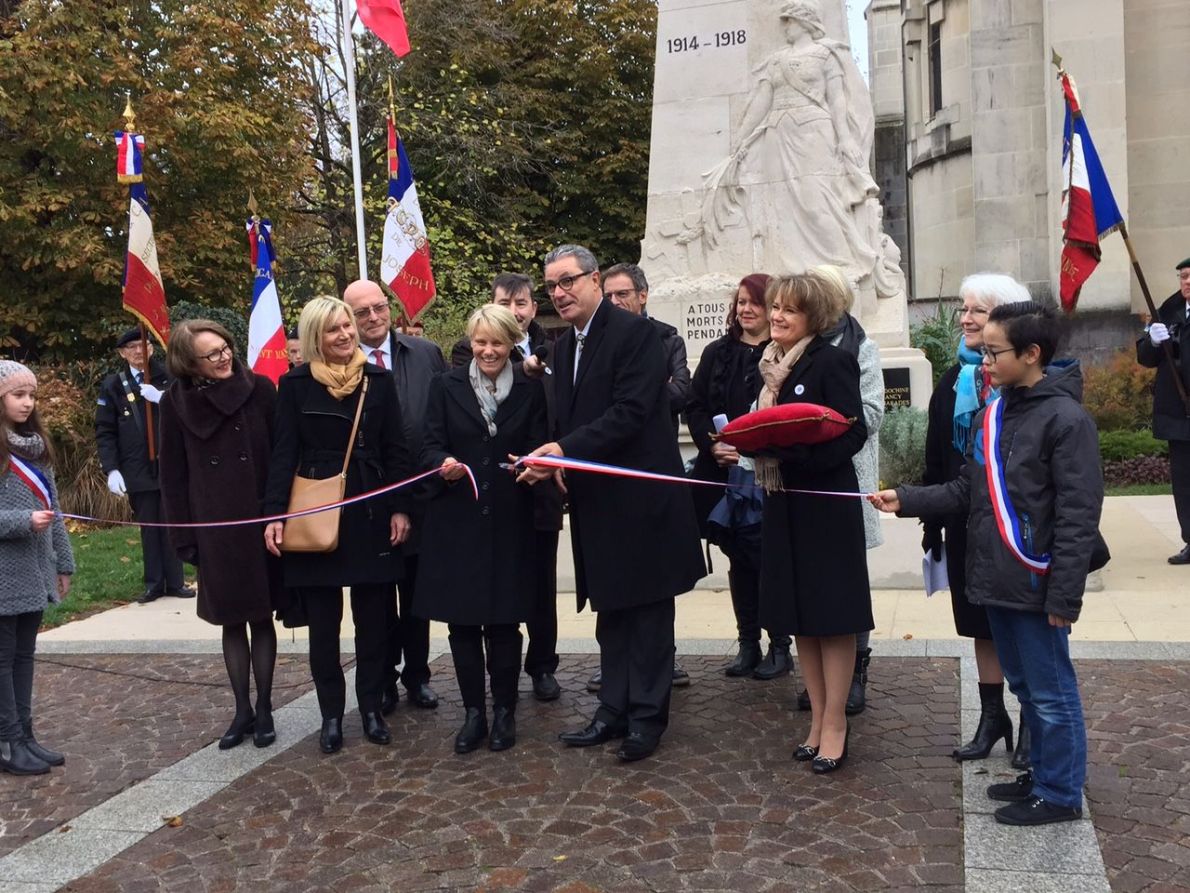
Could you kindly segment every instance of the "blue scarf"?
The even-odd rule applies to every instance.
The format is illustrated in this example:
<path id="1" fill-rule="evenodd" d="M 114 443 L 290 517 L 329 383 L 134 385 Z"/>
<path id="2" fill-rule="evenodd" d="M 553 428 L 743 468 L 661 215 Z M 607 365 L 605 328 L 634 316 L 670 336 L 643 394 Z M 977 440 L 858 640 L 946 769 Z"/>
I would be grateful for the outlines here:
<path id="1" fill-rule="evenodd" d="M 979 351 L 968 348 L 964 340 L 960 338 L 956 354 L 960 369 L 954 388 L 956 396 L 953 418 L 953 445 L 960 455 L 966 455 L 971 436 L 971 427 L 975 415 L 983 405 L 980 392 L 983 386 L 982 363 L 982 355 Z"/>

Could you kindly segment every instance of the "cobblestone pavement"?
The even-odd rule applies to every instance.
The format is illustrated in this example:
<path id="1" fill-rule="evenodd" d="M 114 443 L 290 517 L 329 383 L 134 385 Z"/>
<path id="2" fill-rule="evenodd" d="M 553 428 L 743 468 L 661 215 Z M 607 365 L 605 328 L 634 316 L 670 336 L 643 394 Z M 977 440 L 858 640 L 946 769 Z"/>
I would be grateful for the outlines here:
<path id="1" fill-rule="evenodd" d="M 363 742 L 356 717 L 348 717 L 345 751 L 328 758 L 318 753 L 313 735 L 187 813 L 180 828 L 163 827 L 66 889 L 90 893 L 143 890 L 557 890 L 569 893 L 651 890 L 820 890 L 962 889 L 961 775 L 948 756 L 958 733 L 957 660 L 924 658 L 873 660 L 870 710 L 854 721 L 849 765 L 833 776 L 817 777 L 789 758 L 809 719 L 792 711 L 793 680 L 764 683 L 724 678 L 719 657 L 684 658 L 695 685 L 674 695 L 673 723 L 656 758 L 628 766 L 617 764 L 611 747 L 569 751 L 556 742 L 557 731 L 584 723 L 595 702 L 582 688 L 596 658 L 567 656 L 559 676 L 566 693 L 553 705 L 521 700 L 518 745 L 509 752 L 454 755 L 450 747 L 462 713 L 448 660 L 437 660 L 435 685 L 444 702 L 436 713 L 401 707 L 391 720 L 397 744 L 383 749 Z"/>
<path id="2" fill-rule="evenodd" d="M 1090 762 L 1087 796 L 1113 892 L 1190 890 L 1190 665 L 1135 661 L 1080 661 L 1077 666 L 1085 701 Z"/>
<path id="3" fill-rule="evenodd" d="M 0 774 L 0 856 L 71 819 L 218 738 L 230 721 L 235 708 L 221 656 L 133 655 L 37 655 L 34 700 L 35 733 L 41 741 L 67 755 L 66 766 L 47 775 L 23 778 Z M 280 656 L 275 675 L 274 706 L 282 706 L 310 688 L 306 659 L 296 656 Z"/>

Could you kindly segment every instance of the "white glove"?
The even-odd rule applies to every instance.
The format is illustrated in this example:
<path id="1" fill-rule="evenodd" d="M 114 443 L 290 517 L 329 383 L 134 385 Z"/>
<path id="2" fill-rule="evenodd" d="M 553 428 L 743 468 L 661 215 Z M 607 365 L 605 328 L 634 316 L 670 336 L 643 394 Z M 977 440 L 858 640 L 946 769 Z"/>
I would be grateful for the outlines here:
<path id="1" fill-rule="evenodd" d="M 110 491 L 117 496 L 121 496 L 126 495 L 127 491 L 125 482 L 120 470 L 114 470 L 109 473 L 107 480 L 107 484 Z"/>
<path id="2" fill-rule="evenodd" d="M 148 402 L 155 404 L 159 403 L 163 394 L 162 390 L 147 382 L 140 384 L 140 394 Z"/>
<path id="3" fill-rule="evenodd" d="M 1170 339 L 1170 334 L 1167 326 L 1162 323 L 1158 322 L 1152 324 L 1149 328 L 1148 332 L 1151 343 L 1155 346 L 1159 346 Z"/>

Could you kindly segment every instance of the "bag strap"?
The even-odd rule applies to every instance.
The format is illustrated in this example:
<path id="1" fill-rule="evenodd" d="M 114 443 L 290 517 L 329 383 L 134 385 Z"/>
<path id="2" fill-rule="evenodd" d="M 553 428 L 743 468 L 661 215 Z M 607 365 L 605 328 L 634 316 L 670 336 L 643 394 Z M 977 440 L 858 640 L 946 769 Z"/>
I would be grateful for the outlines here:
<path id="1" fill-rule="evenodd" d="M 345 455 L 341 476 L 345 478 L 346 476 L 355 441 L 368 387 L 368 381 L 365 373 L 362 378 L 362 385 L 360 397 L 354 419 Z"/>

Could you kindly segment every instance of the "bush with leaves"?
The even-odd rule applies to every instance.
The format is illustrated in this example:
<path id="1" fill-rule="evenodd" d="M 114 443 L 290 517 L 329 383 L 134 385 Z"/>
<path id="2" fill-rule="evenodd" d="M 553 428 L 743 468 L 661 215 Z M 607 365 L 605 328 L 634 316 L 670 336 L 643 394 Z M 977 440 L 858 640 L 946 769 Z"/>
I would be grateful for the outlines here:
<path id="1" fill-rule="evenodd" d="M 1120 460 L 1104 462 L 1104 480 L 1106 485 L 1114 487 L 1147 484 L 1166 484 L 1170 482 L 1170 468 L 1168 458 L 1157 456 L 1139 456 Z"/>
<path id="2" fill-rule="evenodd" d="M 925 447 L 928 424 L 928 415 L 925 411 L 911 407 L 900 407 L 888 411 L 885 415 L 879 431 L 879 470 L 882 487 L 891 487 L 903 484 L 919 484 L 923 478 L 925 467 Z"/>
<path id="3" fill-rule="evenodd" d="M 228 308 L 207 306 L 189 301 L 179 301 L 169 307 L 171 324 L 176 325 L 182 321 L 196 319 L 206 319 L 220 324 L 231 334 L 236 346 L 236 356 L 242 361 L 246 360 L 248 333 L 248 324 L 244 314 Z"/>
<path id="4" fill-rule="evenodd" d="M 1084 391 L 1083 404 L 1101 431 L 1137 430 L 1149 427 L 1152 416 L 1152 389 L 1156 371 L 1140 366 L 1131 350 L 1120 350 L 1105 364 L 1083 368 Z"/>
<path id="5" fill-rule="evenodd" d="M 910 344 L 924 352 L 932 367 L 934 385 L 936 385 L 944 372 L 956 362 L 956 350 L 961 332 L 958 321 L 960 311 L 956 308 L 949 308 L 939 299 L 934 314 L 911 328 L 910 335 Z"/>
<path id="6" fill-rule="evenodd" d="M 1154 438 L 1149 429 L 1135 430 L 1099 431 L 1099 446 L 1101 459 L 1104 464 L 1143 457 L 1162 457 L 1168 455 L 1168 442 Z"/>

